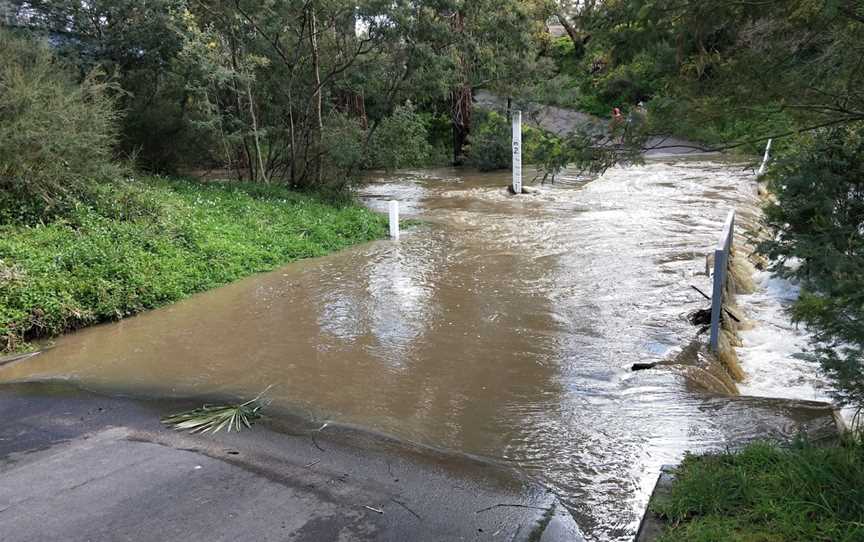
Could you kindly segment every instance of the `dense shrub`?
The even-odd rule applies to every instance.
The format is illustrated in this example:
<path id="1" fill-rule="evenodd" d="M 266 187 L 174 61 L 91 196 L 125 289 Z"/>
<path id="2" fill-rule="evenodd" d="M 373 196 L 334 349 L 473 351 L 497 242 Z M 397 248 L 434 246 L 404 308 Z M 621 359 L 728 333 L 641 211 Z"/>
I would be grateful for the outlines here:
<path id="1" fill-rule="evenodd" d="M 46 44 L 0 32 L 0 206 L 7 208 L 2 218 L 9 219 L 11 213 L 23 218 L 56 213 L 70 206 L 76 197 L 88 191 L 95 180 L 116 176 L 118 171 L 112 162 L 112 146 L 115 142 L 117 114 L 108 93 L 108 85 L 94 71 L 78 85 L 67 67 L 53 55 Z"/>
<path id="2" fill-rule="evenodd" d="M 323 178 L 324 186 L 317 187 L 327 192 L 336 193 L 343 192 L 357 182 L 359 174 L 365 163 L 365 133 L 358 120 L 341 113 L 335 113 L 328 118 L 324 127 L 322 138 L 322 148 L 326 150 L 327 160 L 324 161 L 324 173 Z"/>
<path id="3" fill-rule="evenodd" d="M 553 40 L 549 49 L 549 53 L 558 68 L 559 73 L 570 75 L 576 75 L 583 71 L 582 66 L 580 62 L 585 54 L 585 47 L 581 42 L 578 46 L 567 36 L 558 37 Z"/>
<path id="4" fill-rule="evenodd" d="M 482 110 L 474 113 L 474 126 L 469 140 L 468 157 L 468 164 L 482 171 L 489 171 L 499 169 L 509 168 L 511 164 L 511 145 L 512 131 L 511 126 L 506 117 L 496 112 Z"/>
<path id="5" fill-rule="evenodd" d="M 372 167 L 390 170 L 427 165 L 432 157 L 432 148 L 429 142 L 429 135 L 423 118 L 415 112 L 414 107 L 409 104 L 404 106 L 397 107 L 392 115 L 381 120 L 380 124 L 371 138 L 369 163 Z"/>
<path id="6" fill-rule="evenodd" d="M 777 261 L 776 269 L 779 273 L 800 280 L 803 290 L 794 312 L 797 319 L 810 325 L 817 338 L 815 353 L 824 368 L 840 387 L 840 400 L 864 408 L 864 265 L 864 126 L 832 129 L 803 137 L 772 167 L 770 185 L 776 199 L 766 208 L 767 221 L 777 236 L 762 246 L 762 250 Z"/>

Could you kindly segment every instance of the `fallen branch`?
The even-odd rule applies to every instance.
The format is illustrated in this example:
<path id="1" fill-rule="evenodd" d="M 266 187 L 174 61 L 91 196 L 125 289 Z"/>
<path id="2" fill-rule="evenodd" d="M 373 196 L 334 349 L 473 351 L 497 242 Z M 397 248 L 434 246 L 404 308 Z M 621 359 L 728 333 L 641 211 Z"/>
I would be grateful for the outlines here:
<path id="1" fill-rule="evenodd" d="M 723 309 L 726 314 L 736 322 L 739 323 L 742 321 L 734 315 L 728 308 L 724 307 Z M 697 287 L 693 285 L 690 286 L 708 300 L 711 301 L 711 297 L 706 294 L 701 290 Z"/>
<path id="2" fill-rule="evenodd" d="M 240 431 L 244 428 L 251 429 L 254 422 L 262 417 L 261 410 L 270 403 L 262 398 L 272 386 L 269 386 L 255 398 L 240 404 L 210 405 L 206 404 L 200 408 L 163 417 L 160 422 L 179 431 L 186 431 L 193 434 L 204 433 L 216 433 L 225 428 L 227 432 Z"/>
<path id="3" fill-rule="evenodd" d="M 711 299 L 711 297 L 706 294 L 700 289 L 694 285 L 690 285 L 692 286 L 690 287 L 699 293 L 706 299 L 710 301 Z"/>
<path id="4" fill-rule="evenodd" d="M 314 434 L 319 433 L 329 425 L 329 422 L 323 424 L 320 428 L 315 431 L 310 433 L 310 436 L 313 443 L 316 448 L 323 452 L 327 451 L 321 447 L 317 442 L 317 441 Z"/>

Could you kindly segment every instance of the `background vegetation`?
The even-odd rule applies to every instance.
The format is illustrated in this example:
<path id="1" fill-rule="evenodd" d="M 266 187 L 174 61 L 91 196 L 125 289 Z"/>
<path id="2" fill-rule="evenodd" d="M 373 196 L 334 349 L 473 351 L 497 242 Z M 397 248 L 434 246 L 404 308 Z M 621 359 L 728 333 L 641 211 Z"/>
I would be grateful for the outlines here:
<path id="1" fill-rule="evenodd" d="M 803 291 L 794 308 L 794 318 L 809 325 L 815 334 L 813 356 L 819 360 L 826 373 L 838 386 L 837 394 L 840 402 L 861 408 L 864 404 L 864 275 L 864 126 L 859 124 L 825 129 L 795 138 L 794 143 L 777 161 L 771 170 L 769 184 L 775 197 L 766 207 L 767 223 L 776 235 L 760 248 L 775 261 L 774 271 L 800 282 Z"/>
<path id="2" fill-rule="evenodd" d="M 340 191 L 351 186 L 361 169 L 417 166 L 436 161 L 463 163 L 472 125 L 472 92 L 477 87 L 505 90 L 531 79 L 545 65 L 535 60 L 550 5 L 546 1 L 437 0 L 433 2 L 320 0 L 300 2 L 158 0 L 142 3 L 135 0 L 15 0 L 8 2 L 11 25 L 50 40 L 55 51 L 76 68 L 82 78 L 96 67 L 110 76 L 119 91 L 112 94 L 123 114 L 119 127 L 118 152 L 135 156 L 140 167 L 169 174 L 183 169 L 218 168 L 252 181 L 279 182 L 295 188 Z"/>
<path id="3" fill-rule="evenodd" d="M 118 177 L 123 173 L 113 162 L 112 146 L 115 142 L 117 114 L 109 93 L 110 86 L 100 80 L 98 73 L 90 73 L 78 83 L 68 68 L 53 55 L 46 45 L 16 38 L 0 32 L 0 219 L 37 220 L 67 211 L 77 197 L 84 196 L 90 189 L 91 181 Z"/>

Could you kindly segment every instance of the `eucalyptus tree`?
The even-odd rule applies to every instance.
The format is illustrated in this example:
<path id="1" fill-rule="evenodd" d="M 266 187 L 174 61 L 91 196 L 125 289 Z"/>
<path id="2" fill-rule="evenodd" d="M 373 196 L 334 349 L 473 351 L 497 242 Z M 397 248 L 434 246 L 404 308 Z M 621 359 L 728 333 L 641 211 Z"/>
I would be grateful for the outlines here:
<path id="1" fill-rule="evenodd" d="M 595 0 L 554 0 L 554 14 L 556 19 L 563 28 L 572 42 L 576 56 L 581 57 L 584 51 L 585 46 L 592 37 L 589 27 L 589 20 L 600 11 L 602 2 Z"/>
<path id="2" fill-rule="evenodd" d="M 509 94 L 531 75 L 539 50 L 537 37 L 551 11 L 546 0 L 285 0 L 155 0 L 144 3 L 133 0 L 14 0 L 19 23 L 57 35 L 56 46 L 78 63 L 82 75 L 97 64 L 114 76 L 123 92 L 118 95 L 123 112 L 122 147 L 129 153 L 135 152 L 144 166 L 163 170 L 185 165 L 221 165 L 246 178 L 266 182 L 285 182 L 301 189 L 343 183 L 370 161 L 370 144 L 377 140 L 399 141 L 381 130 L 395 130 L 416 135 L 420 132 L 403 124 L 421 122 L 418 112 L 430 115 L 446 114 L 451 125 L 453 162 L 461 161 L 470 134 L 473 90 L 482 87 Z M 335 154 L 352 149 L 351 158 Z M 336 140 L 350 138 L 350 145 Z"/>
<path id="3" fill-rule="evenodd" d="M 531 70 L 540 51 L 540 41 L 537 34 L 545 28 L 546 19 L 551 15 L 551 3 L 540 1 L 455 0 L 441 3 L 440 16 L 449 19 L 453 43 L 453 54 L 455 70 L 455 83 L 450 92 L 454 163 L 461 163 L 471 130 L 471 114 L 474 88 L 482 87 L 510 90 L 535 74 Z"/>

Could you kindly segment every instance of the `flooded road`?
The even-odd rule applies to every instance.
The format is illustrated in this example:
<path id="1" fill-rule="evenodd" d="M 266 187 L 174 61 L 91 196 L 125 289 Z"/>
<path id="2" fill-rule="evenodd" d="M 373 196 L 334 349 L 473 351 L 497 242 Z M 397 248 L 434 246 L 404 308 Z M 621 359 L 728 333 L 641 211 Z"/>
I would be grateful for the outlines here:
<path id="1" fill-rule="evenodd" d="M 259 275 L 128 320 L 88 329 L 60 339 L 56 347 L 38 358 L 0 368 L 0 381 L 72 379 L 93 390 L 175 396 L 221 393 L 251 397 L 269 385 L 276 407 L 302 412 L 319 419 L 360 425 L 424 444 L 484 456 L 521 468 L 559 494 L 591 540 L 625 540 L 631 538 L 660 466 L 678 460 L 685 450 L 717 449 L 759 435 L 795 432 L 788 418 L 807 420 L 811 413 L 784 410 L 767 401 L 709 396 L 670 370 L 630 371 L 632 363 L 659 361 L 675 354 L 694 338 L 696 330 L 686 322 L 686 312 L 706 305 L 689 284 L 704 284 L 705 254 L 713 247 L 727 211 L 735 206 L 743 223 L 754 214 L 757 200 L 752 174 L 737 165 L 692 159 L 650 160 L 643 168 L 615 169 L 590 182 L 563 175 L 563 182 L 515 199 L 505 192 L 510 173 L 474 174 L 453 170 L 406 173 L 379 179 L 363 192 L 364 201 L 383 212 L 388 198 L 401 200 L 403 213 L 423 223 L 404 231 L 400 242 L 381 241 Z"/>

